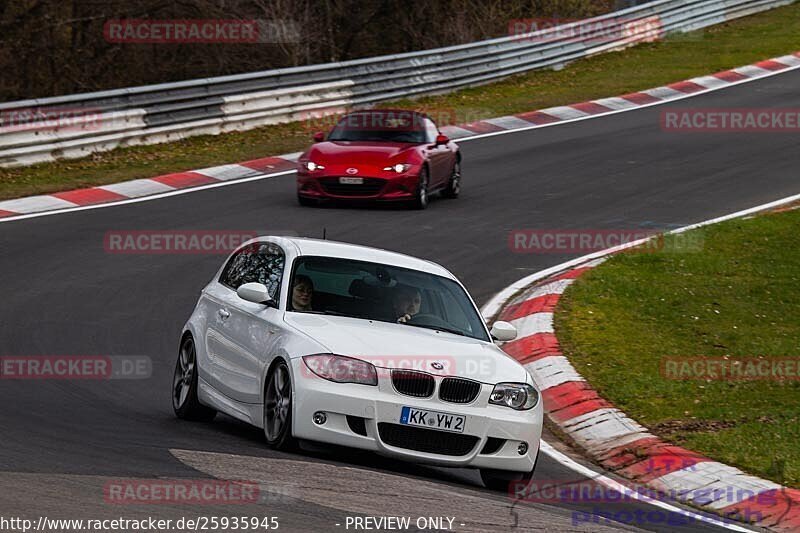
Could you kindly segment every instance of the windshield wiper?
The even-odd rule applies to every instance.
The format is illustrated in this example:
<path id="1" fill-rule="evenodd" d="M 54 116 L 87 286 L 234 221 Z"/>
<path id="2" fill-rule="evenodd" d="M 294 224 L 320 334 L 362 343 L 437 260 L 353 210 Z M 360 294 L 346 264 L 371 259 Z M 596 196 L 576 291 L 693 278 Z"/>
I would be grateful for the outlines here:
<path id="1" fill-rule="evenodd" d="M 340 316 L 358 318 L 352 315 L 336 311 L 330 310 L 323 311 L 302 311 L 309 314 Z"/>
<path id="2" fill-rule="evenodd" d="M 381 138 L 332 138 L 334 139 L 329 139 L 330 141 L 339 142 L 390 142 L 385 139 Z"/>
<path id="3" fill-rule="evenodd" d="M 411 326 L 435 330 L 442 331 L 462 336 L 469 337 L 469 335 L 462 331 L 451 328 L 446 327 L 423 324 L 415 324 L 406 322 L 405 324 Z"/>

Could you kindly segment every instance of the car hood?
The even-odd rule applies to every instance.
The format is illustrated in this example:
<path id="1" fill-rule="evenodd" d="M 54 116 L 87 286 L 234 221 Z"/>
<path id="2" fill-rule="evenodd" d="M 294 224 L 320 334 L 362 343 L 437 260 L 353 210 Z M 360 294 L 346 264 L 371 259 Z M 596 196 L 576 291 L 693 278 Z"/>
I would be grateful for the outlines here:
<path id="1" fill-rule="evenodd" d="M 439 375 L 459 376 L 487 383 L 529 381 L 526 370 L 517 362 L 493 344 L 445 332 L 406 325 L 352 318 L 295 313 L 286 313 L 285 318 L 286 323 L 307 335 L 323 347 L 325 352 L 357 358 L 368 361 L 378 367 L 415 369 Z"/>
<path id="2" fill-rule="evenodd" d="M 316 144 L 309 149 L 307 157 L 317 163 L 324 165 L 341 165 L 356 166 L 360 165 L 375 166 L 384 166 L 389 162 L 398 162 L 413 153 L 417 145 L 405 143 L 373 142 L 336 141 L 332 142 L 324 142 Z"/>

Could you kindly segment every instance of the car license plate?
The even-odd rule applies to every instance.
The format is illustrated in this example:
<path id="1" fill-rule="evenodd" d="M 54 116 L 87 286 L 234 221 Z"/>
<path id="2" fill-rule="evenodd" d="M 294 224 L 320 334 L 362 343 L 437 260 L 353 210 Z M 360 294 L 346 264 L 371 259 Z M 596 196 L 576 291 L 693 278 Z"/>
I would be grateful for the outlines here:
<path id="1" fill-rule="evenodd" d="M 401 411 L 400 424 L 424 427 L 431 429 L 454 432 L 463 432 L 466 420 L 465 416 L 444 413 L 440 412 L 425 410 L 404 406 Z"/>
<path id="2" fill-rule="evenodd" d="M 342 184 L 358 185 L 363 184 L 364 181 L 363 177 L 340 177 L 339 179 L 339 183 Z"/>

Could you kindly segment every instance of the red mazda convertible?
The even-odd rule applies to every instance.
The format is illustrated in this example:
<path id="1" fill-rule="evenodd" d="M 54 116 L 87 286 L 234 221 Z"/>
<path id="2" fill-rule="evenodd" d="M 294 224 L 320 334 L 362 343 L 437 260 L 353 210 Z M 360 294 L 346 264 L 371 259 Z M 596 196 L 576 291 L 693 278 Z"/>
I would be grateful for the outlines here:
<path id="1" fill-rule="evenodd" d="M 312 205 L 324 200 L 364 200 L 404 202 L 420 210 L 427 207 L 430 195 L 439 192 L 443 197 L 454 198 L 459 195 L 461 183 L 460 154 L 458 146 L 441 133 L 431 118 L 422 113 L 405 110 L 370 110 L 350 113 L 340 119 L 326 137 L 322 131 L 314 135 L 315 144 L 298 159 L 297 184 L 298 201 L 303 205 Z"/>

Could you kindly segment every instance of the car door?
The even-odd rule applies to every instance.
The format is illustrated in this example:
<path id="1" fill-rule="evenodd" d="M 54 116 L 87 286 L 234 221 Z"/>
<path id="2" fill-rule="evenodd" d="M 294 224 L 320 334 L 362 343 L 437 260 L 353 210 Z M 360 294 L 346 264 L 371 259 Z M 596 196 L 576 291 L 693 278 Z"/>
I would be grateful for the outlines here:
<path id="1" fill-rule="evenodd" d="M 210 364 L 210 382 L 217 391 L 234 400 L 245 403 L 260 403 L 263 369 L 271 362 L 278 341 L 284 332 L 280 318 L 281 312 L 275 308 L 241 299 L 235 291 L 244 283 L 257 282 L 266 285 L 271 297 L 278 301 L 285 263 L 285 254 L 278 245 L 268 242 L 260 242 L 245 247 L 232 256 L 222 273 L 219 280 L 207 290 L 207 297 L 214 303 L 215 311 L 209 319 L 206 337 L 206 348 Z"/>
<path id="2" fill-rule="evenodd" d="M 436 145 L 436 139 L 439 133 L 438 129 L 432 120 L 425 118 L 426 139 L 429 144 L 428 153 L 428 157 L 430 169 L 430 184 L 431 188 L 437 188 L 444 187 L 447 183 L 449 179 L 452 166 L 452 155 L 451 151 L 447 145 Z"/>

